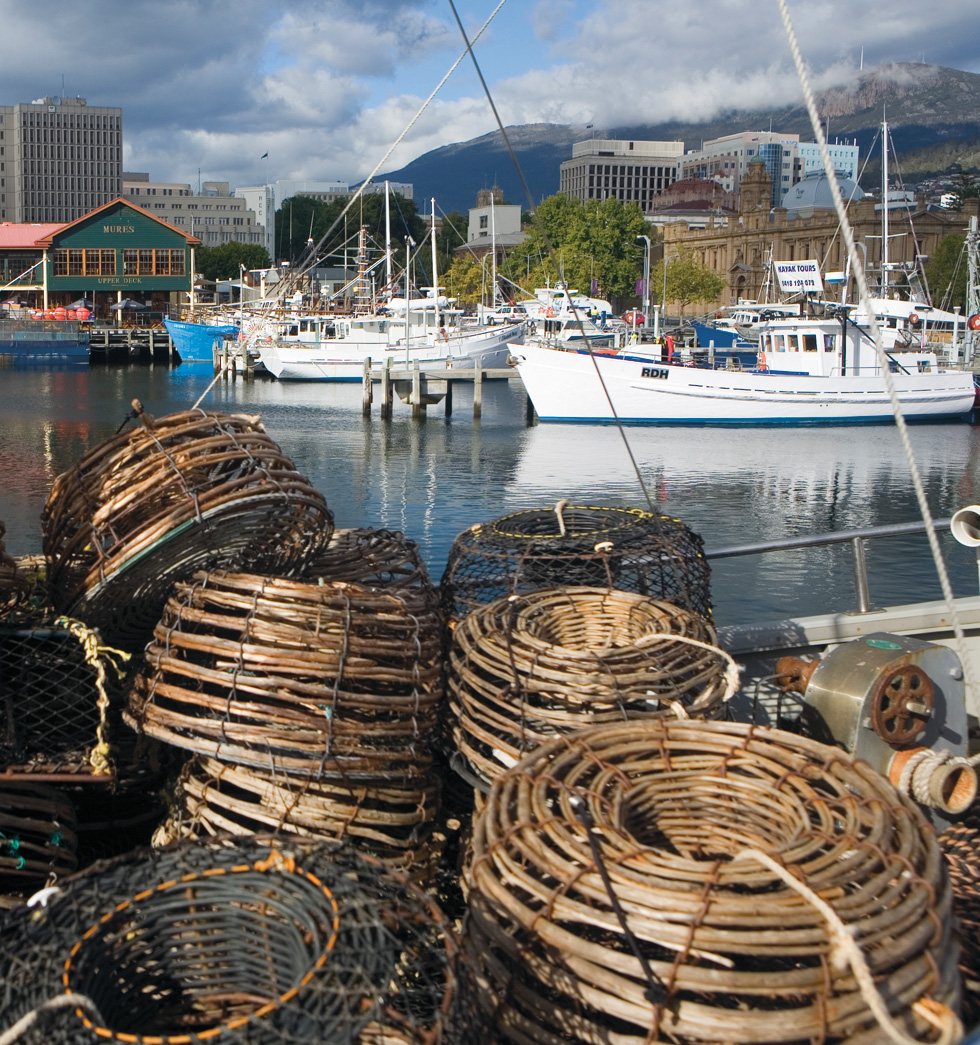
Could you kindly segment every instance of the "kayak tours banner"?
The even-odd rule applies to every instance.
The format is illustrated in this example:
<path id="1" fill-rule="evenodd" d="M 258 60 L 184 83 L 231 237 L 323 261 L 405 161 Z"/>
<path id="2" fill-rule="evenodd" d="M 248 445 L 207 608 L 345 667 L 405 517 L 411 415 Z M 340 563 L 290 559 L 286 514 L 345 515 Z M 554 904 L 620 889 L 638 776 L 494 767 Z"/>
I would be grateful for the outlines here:
<path id="1" fill-rule="evenodd" d="M 822 293 L 823 285 L 818 262 L 811 260 L 803 261 L 774 261 L 773 263 L 781 291 L 785 293 Z"/>

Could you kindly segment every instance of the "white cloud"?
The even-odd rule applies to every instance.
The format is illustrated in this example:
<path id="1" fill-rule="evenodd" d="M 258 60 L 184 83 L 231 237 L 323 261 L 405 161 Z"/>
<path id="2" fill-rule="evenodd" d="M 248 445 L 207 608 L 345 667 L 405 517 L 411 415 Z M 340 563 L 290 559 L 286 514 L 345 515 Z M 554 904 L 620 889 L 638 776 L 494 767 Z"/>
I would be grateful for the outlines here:
<path id="1" fill-rule="evenodd" d="M 150 171 L 159 180 L 191 181 L 201 177 L 243 184 L 280 176 L 356 180 L 376 166 L 462 48 L 455 21 L 446 0 L 133 0 L 35 1 L 29 5 L 4 4 L 0 104 L 62 93 L 86 97 L 91 104 L 123 106 L 126 168 Z M 779 109 L 798 101 L 800 92 L 777 7 L 754 0 L 706 0 L 678 5 L 672 0 L 508 0 L 476 52 L 504 123 L 595 123 L 597 127 L 710 118 L 723 109 Z M 980 69 L 980 31 L 963 14 L 961 0 L 892 0 L 887 14 L 849 0 L 791 0 L 794 26 L 817 87 L 854 73 L 863 47 L 865 65 L 920 59 L 967 69 Z M 391 171 L 428 150 L 495 130 L 492 114 L 468 59 L 383 167 Z M 470 33 L 493 11 L 496 0 L 455 0 Z"/>

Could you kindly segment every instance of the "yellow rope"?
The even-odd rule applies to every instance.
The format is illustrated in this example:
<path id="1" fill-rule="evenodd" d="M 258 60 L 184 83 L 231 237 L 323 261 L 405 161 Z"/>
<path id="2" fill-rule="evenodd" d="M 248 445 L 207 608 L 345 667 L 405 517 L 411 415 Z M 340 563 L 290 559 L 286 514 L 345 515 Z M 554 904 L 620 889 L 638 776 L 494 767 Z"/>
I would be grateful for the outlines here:
<path id="1" fill-rule="evenodd" d="M 89 754 L 89 763 L 97 775 L 107 775 L 113 771 L 109 760 L 110 748 L 107 737 L 109 699 L 106 687 L 106 664 L 112 667 L 118 677 L 122 677 L 123 669 L 117 661 L 126 662 L 132 654 L 101 644 L 98 632 L 89 628 L 81 622 L 67 617 L 58 617 L 55 623 L 70 632 L 82 645 L 86 662 L 96 671 L 96 687 L 98 694 L 99 724 L 97 728 L 97 742 Z"/>

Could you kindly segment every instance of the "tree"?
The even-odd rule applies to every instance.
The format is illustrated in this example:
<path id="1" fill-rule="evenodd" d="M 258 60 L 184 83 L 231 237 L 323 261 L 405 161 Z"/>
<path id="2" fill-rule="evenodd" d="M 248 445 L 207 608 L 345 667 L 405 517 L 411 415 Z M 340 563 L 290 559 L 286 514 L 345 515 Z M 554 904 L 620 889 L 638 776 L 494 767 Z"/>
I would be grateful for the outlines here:
<path id="1" fill-rule="evenodd" d="M 685 306 L 697 302 L 714 302 L 725 288 L 726 284 L 724 279 L 699 262 L 692 252 L 686 252 L 668 262 L 667 267 L 666 300 L 680 305 L 682 315 Z M 663 286 L 664 268 L 665 261 L 657 262 L 651 281 L 654 288 Z"/>
<path id="2" fill-rule="evenodd" d="M 444 275 L 440 277 L 440 284 L 445 286 L 449 296 L 456 299 L 462 306 L 474 306 L 484 298 L 489 298 L 491 278 L 488 266 L 468 255 L 456 258 Z"/>
<path id="3" fill-rule="evenodd" d="M 636 237 L 647 234 L 652 240 L 657 238 L 636 204 L 631 202 L 624 204 L 615 199 L 581 201 L 559 193 L 544 199 L 537 209 L 538 221 L 527 227 L 528 233 L 522 246 L 510 255 L 501 267 L 503 274 L 526 289 L 562 279 L 575 289 L 590 292 L 594 281 L 599 294 L 605 296 L 628 297 L 635 293 L 635 280 L 640 273 L 644 248 Z"/>
<path id="4" fill-rule="evenodd" d="M 965 241 L 965 234 L 948 234 L 939 241 L 933 254 L 925 265 L 925 275 L 933 301 L 950 310 L 956 305 L 965 307 L 968 275 L 964 249 Z"/>
<path id="5" fill-rule="evenodd" d="M 246 270 L 270 268 L 270 259 L 266 248 L 256 244 L 248 244 L 237 241 L 231 241 L 216 247 L 201 246 L 195 250 L 195 267 L 203 277 L 210 280 L 229 279 L 239 279 L 243 266 Z"/>

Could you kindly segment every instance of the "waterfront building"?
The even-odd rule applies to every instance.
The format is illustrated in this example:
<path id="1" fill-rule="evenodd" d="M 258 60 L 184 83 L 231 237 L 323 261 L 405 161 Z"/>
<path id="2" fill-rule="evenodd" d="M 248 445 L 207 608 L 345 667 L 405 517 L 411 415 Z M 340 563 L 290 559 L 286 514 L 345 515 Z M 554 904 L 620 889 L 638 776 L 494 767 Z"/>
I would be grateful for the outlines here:
<path id="1" fill-rule="evenodd" d="M 200 240 L 205 246 L 214 247 L 233 241 L 264 246 L 266 235 L 254 212 L 243 198 L 231 194 L 228 182 L 206 181 L 195 191 L 189 183 L 173 183 L 151 182 L 147 173 L 124 172 L 123 177 L 123 195 L 169 224 L 185 229 Z"/>
<path id="2" fill-rule="evenodd" d="M 683 141 L 639 141 L 600 139 L 591 139 L 574 143 L 572 159 L 561 162 L 559 191 L 569 197 L 581 200 L 614 198 L 624 202 L 635 202 L 646 213 L 655 197 L 678 179 L 685 146 Z"/>
<path id="3" fill-rule="evenodd" d="M 771 208 L 771 184 L 764 160 L 756 158 L 742 180 L 738 213 L 727 217 L 723 225 L 697 225 L 685 222 L 663 224 L 664 256 L 692 254 L 700 263 L 725 280 L 725 288 L 714 303 L 714 307 L 733 305 L 742 300 L 764 300 L 766 287 L 771 284 L 769 258 L 779 261 L 818 260 L 822 274 L 846 271 L 846 253 L 826 176 L 818 171 L 808 176 L 791 192 L 785 207 Z M 894 267 L 913 266 L 919 257 L 932 255 L 945 235 L 965 232 L 971 215 L 977 215 L 979 200 L 967 200 L 962 213 L 928 205 L 921 195 L 912 205 L 889 206 L 890 222 L 888 261 Z M 844 198 L 852 198 L 847 210 L 856 241 L 866 253 L 866 267 L 872 273 L 882 265 L 882 224 L 881 203 L 857 190 L 847 179 L 840 179 Z M 856 300 L 853 276 L 846 290 L 848 301 Z M 707 310 L 713 307 L 707 303 L 698 309 Z"/>
<path id="4" fill-rule="evenodd" d="M 0 220 L 16 223 L 62 223 L 71 221 L 119 196 L 122 190 L 122 108 L 89 106 L 84 98 L 44 97 L 31 102 L 0 106 Z"/>
<path id="5" fill-rule="evenodd" d="M 67 305 L 79 298 L 93 302 L 95 312 L 108 312 L 110 305 L 122 298 L 131 298 L 161 311 L 186 299 L 193 292 L 194 250 L 201 241 L 184 229 L 173 226 L 121 196 L 67 224 L 0 224 L 0 269 L 10 294 L 23 298 L 33 307 L 44 308 Z"/>

